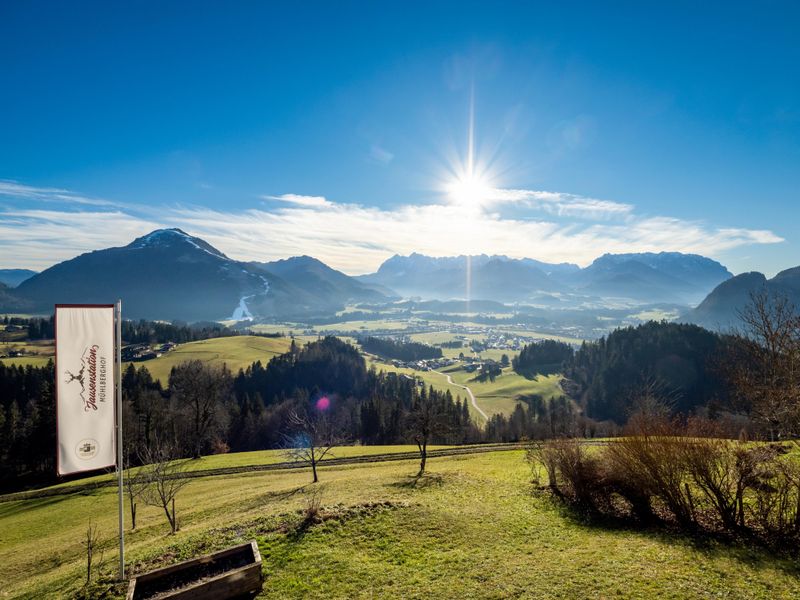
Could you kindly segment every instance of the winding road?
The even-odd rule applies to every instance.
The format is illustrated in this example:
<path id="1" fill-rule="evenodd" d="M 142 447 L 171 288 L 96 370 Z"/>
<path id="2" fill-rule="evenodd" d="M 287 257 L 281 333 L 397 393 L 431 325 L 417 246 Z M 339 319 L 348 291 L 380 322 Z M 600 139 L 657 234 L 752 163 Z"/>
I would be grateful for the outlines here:
<path id="1" fill-rule="evenodd" d="M 468 393 L 472 406 L 484 419 L 488 421 L 488 416 L 478 405 L 475 397 L 473 393 L 469 387 L 454 382 L 451 376 L 442 372 L 434 370 L 434 372 L 447 378 L 448 383 L 457 387 L 463 388 Z"/>

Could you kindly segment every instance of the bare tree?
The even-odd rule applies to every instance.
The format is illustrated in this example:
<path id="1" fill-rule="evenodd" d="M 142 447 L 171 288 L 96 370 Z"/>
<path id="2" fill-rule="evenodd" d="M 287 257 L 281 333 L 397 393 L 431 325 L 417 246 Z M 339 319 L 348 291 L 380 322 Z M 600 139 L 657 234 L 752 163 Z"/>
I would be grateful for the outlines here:
<path id="1" fill-rule="evenodd" d="M 86 551 L 86 560 L 87 568 L 86 583 L 87 587 L 91 583 L 93 566 L 95 559 L 95 552 L 98 546 L 99 538 L 96 524 L 92 524 L 90 519 L 86 534 L 84 544 Z"/>
<path id="2" fill-rule="evenodd" d="M 428 445 L 433 438 L 446 435 L 450 432 L 448 417 L 443 405 L 434 397 L 426 393 L 424 388 L 416 398 L 406 416 L 405 423 L 408 434 L 418 447 L 420 458 L 420 466 L 417 477 L 421 477 L 425 473 L 428 451 Z"/>
<path id="3" fill-rule="evenodd" d="M 295 461 L 304 463 L 310 466 L 312 470 L 314 483 L 318 482 L 317 466 L 333 448 L 344 443 L 345 439 L 338 429 L 327 411 L 316 409 L 312 412 L 304 409 L 290 411 L 287 421 L 289 432 L 285 437 L 285 441 L 289 458 Z"/>
<path id="4" fill-rule="evenodd" d="M 131 517 L 131 528 L 136 530 L 136 515 L 137 506 L 136 501 L 147 489 L 149 484 L 147 476 L 147 471 L 144 467 L 140 468 L 134 469 L 129 466 L 125 471 L 124 486 L 128 497 Z"/>
<path id="5" fill-rule="evenodd" d="M 185 476 L 185 471 L 189 461 L 185 459 L 178 459 L 179 455 L 174 445 L 156 439 L 153 443 L 142 451 L 141 457 L 144 464 L 142 468 L 143 478 L 148 484 L 142 496 L 146 504 L 159 507 L 163 510 L 171 528 L 171 533 L 175 534 L 179 528 L 175 510 L 175 500 L 178 493 L 189 481 Z"/>
<path id="6" fill-rule="evenodd" d="M 800 317 L 796 308 L 784 294 L 771 292 L 765 288 L 751 294 L 749 303 L 739 313 L 743 328 L 735 334 L 724 367 L 735 397 L 741 406 L 749 411 L 752 417 L 766 427 L 772 439 L 800 434 Z"/>
<path id="7" fill-rule="evenodd" d="M 192 360 L 173 368 L 170 377 L 170 387 L 175 403 L 184 414 L 187 446 L 194 458 L 199 458 L 204 450 L 210 446 L 213 437 L 221 424 L 224 413 L 222 409 L 230 397 L 232 386 L 231 374 L 225 367 L 217 368 L 206 364 L 199 360 Z"/>

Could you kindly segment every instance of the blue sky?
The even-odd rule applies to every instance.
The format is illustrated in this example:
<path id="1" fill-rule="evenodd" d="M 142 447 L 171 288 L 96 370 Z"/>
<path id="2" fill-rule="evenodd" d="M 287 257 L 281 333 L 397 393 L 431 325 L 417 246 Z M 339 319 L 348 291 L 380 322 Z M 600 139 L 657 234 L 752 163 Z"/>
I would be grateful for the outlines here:
<path id="1" fill-rule="evenodd" d="M 100 3 L 25 2 L 0 4 L 0 266 L 41 268 L 91 249 L 123 244 L 155 227 L 177 226 L 202 237 L 235 258 L 264 260 L 308 253 L 350 273 L 370 272 L 393 253 L 423 252 L 438 255 L 488 252 L 586 264 L 603 252 L 677 250 L 711 255 L 735 271 L 760 270 L 770 274 L 800 263 L 800 89 L 797 3 L 629 3 L 373 3 L 158 2 Z"/>

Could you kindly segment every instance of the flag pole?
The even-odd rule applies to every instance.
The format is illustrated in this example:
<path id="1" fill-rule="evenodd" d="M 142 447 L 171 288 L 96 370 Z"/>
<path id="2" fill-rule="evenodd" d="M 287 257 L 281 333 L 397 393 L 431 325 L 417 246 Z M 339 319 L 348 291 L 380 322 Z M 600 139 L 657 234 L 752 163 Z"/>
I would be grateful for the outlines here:
<path id="1" fill-rule="evenodd" d="M 116 411 L 116 436 L 118 492 L 119 545 L 119 571 L 120 581 L 124 580 L 125 575 L 124 530 L 123 473 L 123 451 L 122 408 L 122 381 L 121 348 L 122 343 L 121 334 L 121 299 L 118 299 L 115 309 L 116 317 L 116 360 L 117 364 Z"/>

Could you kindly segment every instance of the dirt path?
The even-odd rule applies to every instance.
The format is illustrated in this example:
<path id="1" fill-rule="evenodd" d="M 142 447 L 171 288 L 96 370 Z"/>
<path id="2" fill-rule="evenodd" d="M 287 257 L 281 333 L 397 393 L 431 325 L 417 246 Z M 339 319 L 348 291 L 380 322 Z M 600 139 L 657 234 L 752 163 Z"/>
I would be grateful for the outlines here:
<path id="1" fill-rule="evenodd" d="M 438 374 L 446 377 L 449 384 L 462 388 L 468 393 L 471 403 L 473 407 L 484 419 L 488 421 L 488 417 L 486 413 L 478 406 L 476 399 L 473 393 L 469 387 L 454 382 L 451 376 L 442 372 L 438 371 L 432 371 Z"/>

